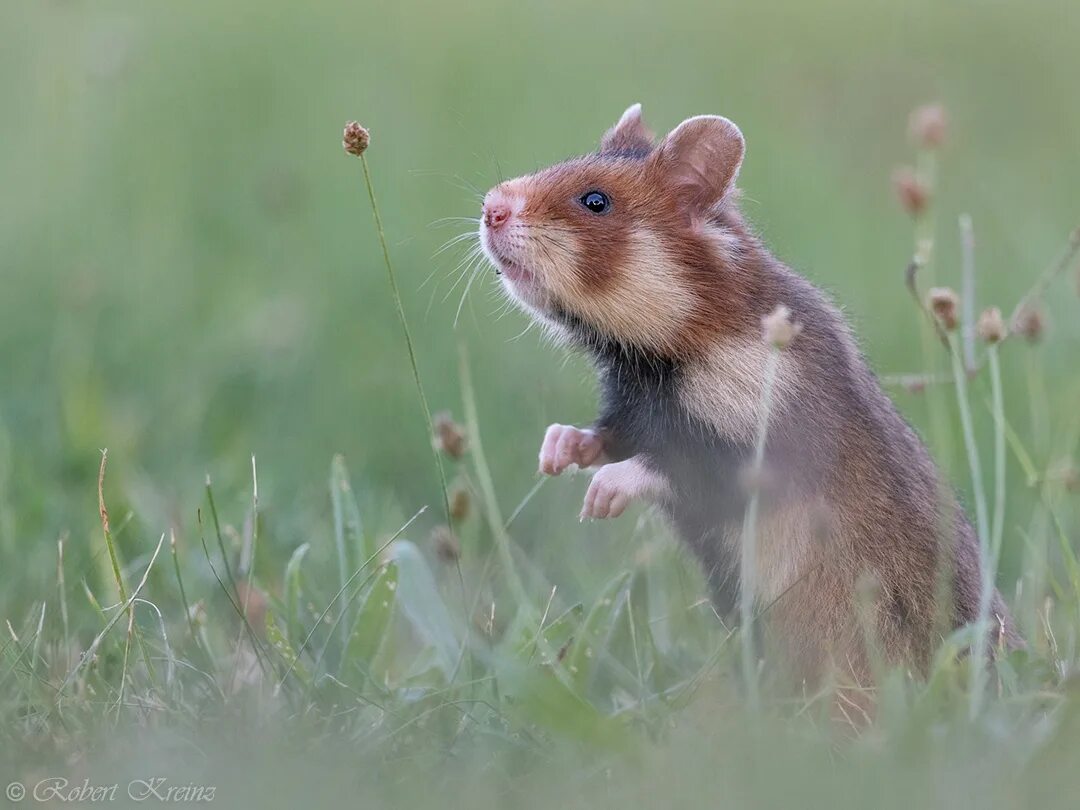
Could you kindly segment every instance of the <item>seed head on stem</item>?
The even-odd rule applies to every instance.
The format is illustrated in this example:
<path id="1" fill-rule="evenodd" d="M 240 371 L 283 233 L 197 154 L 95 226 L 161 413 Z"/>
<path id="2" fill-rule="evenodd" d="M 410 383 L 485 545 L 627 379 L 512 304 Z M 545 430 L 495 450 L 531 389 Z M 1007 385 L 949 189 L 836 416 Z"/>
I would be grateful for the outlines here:
<path id="1" fill-rule="evenodd" d="M 977 323 L 977 333 L 980 339 L 989 344 L 998 344 L 1007 337 L 1007 330 L 999 307 L 990 307 L 981 314 Z"/>
<path id="2" fill-rule="evenodd" d="M 432 530 L 431 540 L 437 556 L 442 562 L 452 564 L 457 562 L 461 555 L 461 547 L 460 542 L 449 526 L 441 525 Z"/>
<path id="3" fill-rule="evenodd" d="M 950 288 L 938 287 L 930 289 L 927 295 L 927 306 L 931 312 L 946 332 L 955 331 L 958 325 L 959 296 Z"/>
<path id="4" fill-rule="evenodd" d="M 1013 318 L 1011 326 L 1012 332 L 1022 336 L 1029 344 L 1034 344 L 1040 341 L 1046 326 L 1044 313 L 1040 304 L 1029 302 L 1021 305 Z"/>
<path id="5" fill-rule="evenodd" d="M 892 181 L 895 194 L 905 212 L 914 218 L 918 218 L 928 207 L 931 194 L 929 187 L 912 168 L 905 166 L 896 169 L 892 175 Z"/>
<path id="6" fill-rule="evenodd" d="M 1071 458 L 1065 458 L 1056 462 L 1049 467 L 1046 474 L 1046 480 L 1059 484 L 1069 493 L 1080 493 L 1080 469 Z"/>
<path id="7" fill-rule="evenodd" d="M 455 523 L 459 523 L 467 518 L 471 507 L 471 498 L 469 490 L 464 484 L 458 483 L 451 488 L 449 495 L 450 505 L 450 514 L 451 520 Z"/>
<path id="8" fill-rule="evenodd" d="M 466 434 L 464 428 L 454 420 L 449 412 L 443 411 L 433 415 L 433 440 L 435 448 L 455 460 L 460 459 L 464 454 L 466 447 Z"/>
<path id="9" fill-rule="evenodd" d="M 948 117 L 944 106 L 939 103 L 933 103 L 921 106 L 913 110 L 909 118 L 908 134 L 912 142 L 920 148 L 928 150 L 935 150 L 944 144 L 948 133 Z"/>
<path id="10" fill-rule="evenodd" d="M 370 134 L 368 130 L 356 121 L 350 121 L 345 125 L 343 135 L 343 147 L 348 154 L 358 157 L 364 153 L 370 144 Z"/>

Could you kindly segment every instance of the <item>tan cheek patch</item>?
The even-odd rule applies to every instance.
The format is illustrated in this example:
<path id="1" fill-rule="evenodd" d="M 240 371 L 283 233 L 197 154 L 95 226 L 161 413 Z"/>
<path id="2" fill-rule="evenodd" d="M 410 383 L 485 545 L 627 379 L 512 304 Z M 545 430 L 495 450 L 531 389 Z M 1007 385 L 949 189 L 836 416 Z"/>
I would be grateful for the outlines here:
<path id="1" fill-rule="evenodd" d="M 682 401 L 694 416 L 712 426 L 722 435 L 741 442 L 754 443 L 764 390 L 765 371 L 770 350 L 761 339 L 734 337 L 721 340 L 702 358 L 686 366 L 680 392 Z M 781 408 L 794 392 L 798 381 L 798 372 L 789 354 L 781 353 L 773 393 L 773 409 Z"/>
<path id="2" fill-rule="evenodd" d="M 680 353 L 684 340 L 681 333 L 694 310 L 695 299 L 681 276 L 679 267 L 665 251 L 656 235 L 646 229 L 637 229 L 629 233 L 621 267 L 611 268 L 613 278 L 599 289 L 587 283 L 588 257 L 572 234 L 554 234 L 546 240 L 545 247 L 552 260 L 549 270 L 552 290 L 568 307 L 598 330 L 621 342 L 641 348 Z"/>

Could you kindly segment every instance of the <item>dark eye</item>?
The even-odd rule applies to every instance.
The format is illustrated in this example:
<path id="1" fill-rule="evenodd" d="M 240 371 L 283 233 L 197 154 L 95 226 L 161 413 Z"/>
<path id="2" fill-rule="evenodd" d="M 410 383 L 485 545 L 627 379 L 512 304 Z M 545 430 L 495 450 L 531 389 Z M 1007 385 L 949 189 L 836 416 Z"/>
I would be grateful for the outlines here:
<path id="1" fill-rule="evenodd" d="M 597 191 L 591 191 L 580 197 L 580 202 L 590 211 L 597 214 L 603 213 L 609 206 L 609 202 L 608 198 L 603 192 Z"/>

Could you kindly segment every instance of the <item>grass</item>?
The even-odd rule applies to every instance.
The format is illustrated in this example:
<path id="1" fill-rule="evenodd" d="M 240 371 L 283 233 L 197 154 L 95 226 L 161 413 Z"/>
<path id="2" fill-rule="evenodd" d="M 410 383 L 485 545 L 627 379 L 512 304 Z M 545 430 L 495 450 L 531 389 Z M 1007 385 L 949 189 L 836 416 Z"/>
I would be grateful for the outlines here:
<path id="1" fill-rule="evenodd" d="M 0 54 L 4 144 L 0 232 L 6 291 L 0 302 L 0 723 L 0 784 L 57 777 L 105 784 L 162 775 L 172 785 L 213 785 L 223 806 L 339 805 L 344 794 L 367 806 L 956 806 L 1069 806 L 1077 792 L 1075 753 L 1080 743 L 1080 513 L 1075 488 L 1077 371 L 1075 145 L 1080 113 L 1063 92 L 1080 69 L 1076 16 L 1065 2 L 946 8 L 926 2 L 887 11 L 853 3 L 785 4 L 782 22 L 760 8 L 692 2 L 663 11 L 603 3 L 449 7 L 192 3 L 158 10 L 115 1 L 5 6 L 0 25 L 24 33 Z M 791 693 L 764 646 L 752 723 L 738 635 L 713 614 L 699 573 L 655 515 L 640 510 L 611 523 L 578 524 L 581 479 L 537 481 L 532 460 L 545 424 L 589 420 L 594 392 L 580 360 L 565 360 L 486 302 L 491 280 L 472 275 L 450 294 L 456 246 L 432 260 L 448 233 L 430 222 L 476 211 L 475 195 L 500 178 L 588 148 L 626 105 L 639 99 L 658 130 L 701 111 L 730 114 L 748 135 L 745 208 L 774 248 L 845 304 L 876 370 L 918 383 L 890 388 L 967 502 L 986 501 L 980 534 L 1029 649 L 1002 657 L 991 678 L 972 678 L 969 627 L 943 639 L 928 679 L 880 670 L 875 726 L 858 736 L 831 716 L 832 689 Z M 940 381 L 952 362 L 902 288 L 913 242 L 933 238 L 932 281 L 962 290 L 967 321 L 985 305 L 1040 304 L 1049 324 L 1040 340 L 956 346 L 956 380 Z M 913 228 L 887 191 L 892 164 L 905 162 L 904 119 L 910 107 L 940 96 L 953 116 L 947 147 L 915 162 L 934 177 L 933 205 Z M 373 228 L 356 169 L 338 150 L 339 124 L 350 114 L 372 126 L 370 190 L 385 227 Z M 465 455 L 431 460 L 428 406 L 460 415 L 468 441 Z M 461 556 L 442 559 L 433 546 L 448 489 L 468 493 L 467 513 L 452 523 Z M 408 321 L 414 351 L 402 344 L 398 320 Z M 969 450 L 994 463 L 968 470 Z"/>

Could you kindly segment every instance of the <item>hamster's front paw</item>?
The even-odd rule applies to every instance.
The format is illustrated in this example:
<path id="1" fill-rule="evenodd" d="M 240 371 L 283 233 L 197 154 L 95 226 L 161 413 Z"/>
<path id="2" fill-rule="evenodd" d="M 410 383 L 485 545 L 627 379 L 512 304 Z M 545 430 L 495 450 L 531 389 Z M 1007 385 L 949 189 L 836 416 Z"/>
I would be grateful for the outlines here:
<path id="1" fill-rule="evenodd" d="M 599 461 L 603 453 L 602 441 L 594 431 L 565 425 L 553 424 L 546 431 L 539 456 L 539 472 L 549 475 L 558 475 L 572 465 L 580 467 L 588 467 Z"/>
<path id="2" fill-rule="evenodd" d="M 621 462 L 608 464 L 596 471 L 588 487 L 580 519 L 592 518 L 596 519 L 615 518 L 622 514 L 633 499 L 655 500 L 664 496 L 669 490 L 666 479 L 651 470 L 636 456 Z"/>

